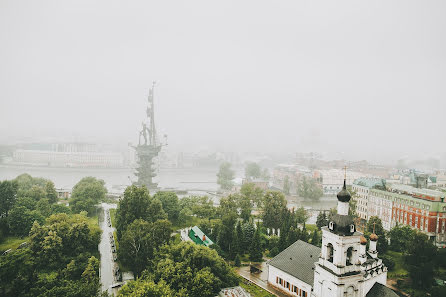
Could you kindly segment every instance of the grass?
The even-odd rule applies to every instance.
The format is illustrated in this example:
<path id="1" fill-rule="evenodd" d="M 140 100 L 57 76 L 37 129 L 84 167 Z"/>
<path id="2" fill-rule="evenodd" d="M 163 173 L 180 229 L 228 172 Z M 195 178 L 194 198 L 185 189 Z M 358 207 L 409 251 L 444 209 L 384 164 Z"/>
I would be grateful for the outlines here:
<path id="1" fill-rule="evenodd" d="M 403 253 L 394 251 L 388 250 L 385 255 L 389 257 L 395 262 L 395 266 L 393 270 L 392 271 L 388 271 L 388 277 L 389 279 L 396 278 L 404 278 L 408 277 L 409 274 L 405 266 L 404 261 L 404 257 Z"/>
<path id="2" fill-rule="evenodd" d="M 240 281 L 240 286 L 242 287 L 251 294 L 252 297 L 273 297 L 274 295 L 268 292 L 262 288 L 248 281 L 241 277 L 239 277 Z"/>
<path id="3" fill-rule="evenodd" d="M 118 210 L 114 209 L 110 209 L 109 212 L 110 210 L 110 214 L 112 226 L 116 228 L 116 211 Z"/>
<path id="4" fill-rule="evenodd" d="M 199 225 L 202 220 L 206 220 L 207 222 L 207 219 L 203 219 L 196 217 L 192 216 L 188 218 L 187 218 L 186 222 L 185 222 L 181 224 L 176 224 L 172 226 L 172 229 L 175 230 L 183 229 L 183 228 L 192 226 Z"/>
<path id="5" fill-rule="evenodd" d="M 305 224 L 305 226 L 308 232 L 309 231 L 314 232 L 316 230 L 318 230 L 317 225 L 313 224 Z"/>
<path id="6" fill-rule="evenodd" d="M 29 240 L 29 237 L 25 237 L 23 238 L 12 236 L 7 236 L 0 244 L 0 252 L 2 253 L 7 250 L 10 249 L 15 249 L 22 243 Z"/>

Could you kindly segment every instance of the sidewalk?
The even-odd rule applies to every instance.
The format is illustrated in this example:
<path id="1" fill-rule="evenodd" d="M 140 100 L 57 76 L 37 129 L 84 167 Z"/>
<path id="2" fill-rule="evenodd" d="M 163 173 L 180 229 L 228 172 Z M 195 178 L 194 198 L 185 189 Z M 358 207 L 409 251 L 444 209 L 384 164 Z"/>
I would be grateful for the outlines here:
<path id="1" fill-rule="evenodd" d="M 241 276 L 247 280 L 251 282 L 264 289 L 270 293 L 280 297 L 288 297 L 290 296 L 268 284 L 267 282 L 268 272 L 265 261 L 261 264 L 261 268 L 262 272 L 260 273 L 250 273 L 250 266 L 243 266 L 239 268 L 236 269 L 236 272 Z"/>

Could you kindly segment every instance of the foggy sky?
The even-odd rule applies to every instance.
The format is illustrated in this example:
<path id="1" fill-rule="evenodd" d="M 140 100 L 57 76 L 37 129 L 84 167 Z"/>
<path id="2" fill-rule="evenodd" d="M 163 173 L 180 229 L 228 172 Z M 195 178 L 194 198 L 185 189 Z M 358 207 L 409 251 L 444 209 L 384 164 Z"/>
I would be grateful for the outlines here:
<path id="1" fill-rule="evenodd" d="M 381 155 L 432 154 L 446 152 L 445 122 L 446 34 L 445 1 L 126 1 L 0 1 L 0 142 L 46 139 L 57 139 L 117 143 L 135 142 L 145 113 L 146 98 L 152 81 L 158 81 L 156 92 L 156 119 L 159 132 L 168 134 L 170 148 L 181 151 L 205 148 L 224 150 L 267 151 L 305 151 L 342 152 L 362 158 L 378 159 Z"/>

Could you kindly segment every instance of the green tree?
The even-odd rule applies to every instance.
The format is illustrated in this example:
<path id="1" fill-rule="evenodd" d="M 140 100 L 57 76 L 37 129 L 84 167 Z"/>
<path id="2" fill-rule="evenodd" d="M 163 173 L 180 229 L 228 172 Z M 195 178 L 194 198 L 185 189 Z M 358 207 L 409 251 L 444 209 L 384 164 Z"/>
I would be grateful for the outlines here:
<path id="1" fill-rule="evenodd" d="M 177 222 L 180 210 L 179 201 L 178 196 L 173 192 L 168 192 L 158 191 L 154 196 L 155 199 L 159 199 L 161 201 L 163 210 L 167 213 L 168 219 L 172 222 Z"/>
<path id="2" fill-rule="evenodd" d="M 165 219 L 163 220 L 159 220 L 153 223 L 151 227 L 151 235 L 153 244 L 155 248 L 158 248 L 164 244 L 168 244 L 169 243 L 172 231 L 172 226 L 171 222 Z"/>
<path id="3" fill-rule="evenodd" d="M 153 258 L 154 246 L 153 239 L 151 235 L 152 227 L 150 223 L 141 219 L 137 219 L 130 224 L 122 234 L 122 237 L 119 243 L 118 255 L 124 265 L 130 268 L 135 274 L 139 276 L 149 263 L 149 261 Z"/>
<path id="4" fill-rule="evenodd" d="M 227 162 L 225 162 L 220 165 L 219 171 L 217 174 L 217 182 L 221 187 L 224 190 L 229 190 L 231 189 L 233 185 L 232 181 L 234 178 L 234 172 L 231 168 L 231 164 Z"/>
<path id="5" fill-rule="evenodd" d="M 164 281 L 157 283 L 151 280 L 147 280 L 143 278 L 141 278 L 135 281 L 131 281 L 124 285 L 118 292 L 118 296 L 123 297 L 148 297 L 146 296 L 155 297 L 172 297 L 176 295 Z"/>
<path id="6" fill-rule="evenodd" d="M 11 181 L 5 180 L 0 182 L 0 217 L 7 217 L 15 202 L 17 195 L 18 187 L 18 183 L 15 181 Z"/>
<path id="7" fill-rule="evenodd" d="M 390 230 L 389 234 L 390 242 L 390 249 L 400 252 L 407 252 L 410 246 L 414 240 L 415 234 L 416 236 L 416 231 L 409 226 L 407 225 L 398 225 L 396 226 Z"/>
<path id="8" fill-rule="evenodd" d="M 427 235 L 423 234 L 420 232 L 416 232 L 413 242 L 409 245 L 405 262 L 408 266 L 411 279 L 414 287 L 422 289 L 430 288 L 432 284 L 434 275 L 435 261 L 437 252 L 437 248 L 428 239 Z"/>
<path id="9" fill-rule="evenodd" d="M 248 179 L 253 179 L 260 178 L 262 175 L 261 167 L 256 163 L 254 162 L 247 162 L 245 168 L 245 177 Z"/>
<path id="10" fill-rule="evenodd" d="M 46 198 L 48 198 L 49 202 L 52 203 L 56 203 L 58 199 L 58 194 L 52 181 L 47 181 L 44 189 L 46 193 Z"/>
<path id="11" fill-rule="evenodd" d="M 35 211 L 31 211 L 22 206 L 14 207 L 10 212 L 8 217 L 8 221 L 9 229 L 11 233 L 17 236 L 23 237 L 27 236 L 32 226 L 34 221 L 43 222 L 44 220 L 43 216 L 39 212 Z"/>
<path id="12" fill-rule="evenodd" d="M 46 198 L 47 194 L 44 188 L 44 187 L 37 185 L 33 185 L 28 191 L 26 195 L 26 196 L 31 198 L 36 201 Z"/>
<path id="13" fill-rule="evenodd" d="M 234 261 L 234 265 L 237 267 L 240 267 L 241 265 L 241 259 L 239 254 L 237 254 Z"/>
<path id="14" fill-rule="evenodd" d="M 250 260 L 254 262 L 261 262 L 263 258 L 263 254 L 262 249 L 260 237 L 260 230 L 258 227 L 255 232 L 250 246 L 249 255 Z"/>
<path id="15" fill-rule="evenodd" d="M 304 207 L 300 207 L 295 211 L 294 215 L 296 219 L 296 222 L 300 224 L 305 224 L 307 220 L 308 220 L 310 216 L 306 210 L 305 211 Z"/>
<path id="16" fill-rule="evenodd" d="M 127 228 L 127 226 L 137 219 L 142 219 L 148 222 L 154 222 L 159 219 L 165 219 L 167 216 L 163 210 L 161 201 L 159 199 L 155 199 L 150 196 L 146 187 L 145 186 L 139 187 L 133 185 L 126 188 L 123 198 L 119 201 L 116 213 L 116 226 L 118 238 L 120 240 L 122 232 Z"/>
<path id="17" fill-rule="evenodd" d="M 297 189 L 297 194 L 301 197 L 311 199 L 318 199 L 323 196 L 323 193 L 322 188 L 318 185 L 314 179 L 308 179 L 304 176 L 300 181 L 298 184 Z"/>
<path id="18" fill-rule="evenodd" d="M 377 248 L 378 253 L 383 254 L 387 251 L 388 247 L 388 242 L 386 236 L 386 232 L 382 226 L 382 222 L 380 218 L 376 216 L 371 216 L 367 223 L 366 230 L 367 230 L 366 234 L 367 238 L 375 229 L 375 234 L 378 235 Z"/>
<path id="19" fill-rule="evenodd" d="M 207 296 L 211 297 L 215 296 L 221 288 L 234 286 L 238 284 L 238 279 L 235 273 L 223 259 L 219 256 L 215 250 L 188 242 L 182 242 L 176 245 L 169 245 L 163 246 L 156 256 L 154 261 L 152 279 L 157 283 L 164 281 L 169 285 L 171 289 L 181 296 Z"/>
<path id="20" fill-rule="evenodd" d="M 93 177 L 83 177 L 73 188 L 70 204 L 70 206 L 73 212 L 78 213 L 82 211 L 86 211 L 91 215 L 95 210 L 95 205 L 105 198 L 107 191 L 105 187 L 105 183 L 103 180 L 97 179 Z"/>
<path id="21" fill-rule="evenodd" d="M 280 228 L 284 214 L 287 210 L 286 206 L 287 202 L 284 196 L 281 192 L 273 191 L 267 191 L 264 197 L 262 219 L 263 217 L 263 225 L 268 228 L 273 228 L 275 229 Z"/>
<path id="22" fill-rule="evenodd" d="M 250 222 L 246 222 L 239 226 L 242 231 L 242 236 L 241 240 L 242 244 L 240 246 L 242 253 L 244 253 L 248 252 L 252 242 L 254 235 L 256 229 L 255 229 L 254 225 Z"/>
<path id="23" fill-rule="evenodd" d="M 317 217 L 316 224 L 319 230 L 323 227 L 328 225 L 328 219 L 326 214 L 325 211 L 320 211 Z"/>
<path id="24" fill-rule="evenodd" d="M 314 230 L 311 237 L 311 244 L 315 245 L 316 246 L 321 247 L 321 239 L 322 239 L 320 235 L 319 237 L 319 233 L 318 230 Z"/>
<path id="25" fill-rule="evenodd" d="M 241 187 L 240 193 L 244 198 L 251 201 L 251 205 L 255 204 L 259 209 L 262 205 L 264 193 L 263 189 L 257 186 L 253 183 L 244 183 Z"/>

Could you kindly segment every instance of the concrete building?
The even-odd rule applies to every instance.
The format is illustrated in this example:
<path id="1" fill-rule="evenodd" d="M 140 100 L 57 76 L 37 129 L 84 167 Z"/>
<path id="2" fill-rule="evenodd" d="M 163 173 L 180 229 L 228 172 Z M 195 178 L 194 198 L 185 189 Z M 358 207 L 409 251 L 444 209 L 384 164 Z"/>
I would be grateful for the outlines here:
<path id="1" fill-rule="evenodd" d="M 376 247 L 378 238 L 375 233 L 370 236 L 369 250 L 366 251 L 367 240 L 357 230 L 352 217 L 348 215 L 351 196 L 346 187 L 346 180 L 338 196 L 337 214 L 333 215 L 328 225 L 322 228 L 322 249 L 299 240 L 272 259 L 267 263 L 268 269 L 268 283 L 278 289 L 291 296 L 334 297 L 342 296 L 359 297 L 385 296 L 394 297 L 399 296 L 386 286 L 387 276 L 387 268 L 378 256 Z"/>
<path id="2" fill-rule="evenodd" d="M 123 167 L 123 157 L 120 153 L 102 152 L 86 152 L 68 151 L 64 152 L 56 151 L 26 150 L 18 149 L 13 154 L 13 161 L 17 163 L 38 166 L 70 167 L 89 167 L 112 168 Z"/>
<path id="3" fill-rule="evenodd" d="M 352 188 L 356 191 L 358 196 L 357 211 L 361 213 L 361 218 L 369 219 L 373 216 L 377 216 L 381 219 L 384 229 L 389 231 L 397 225 L 408 225 L 428 235 L 430 239 L 434 241 L 438 247 L 446 247 L 446 204 L 445 199 L 446 193 L 434 190 L 418 188 L 412 186 L 401 184 L 386 184 L 386 187 L 375 188 L 376 184 L 371 183 L 365 184 L 359 180 L 354 183 Z M 364 215 L 364 205 L 366 205 L 367 213 Z"/>
<path id="4" fill-rule="evenodd" d="M 313 178 L 321 181 L 322 188 L 325 195 L 335 195 L 341 190 L 343 186 L 344 176 L 344 171 L 337 169 L 330 169 L 328 170 L 314 170 L 313 174 Z M 367 175 L 359 172 L 350 172 L 346 179 L 347 185 L 352 185 L 354 180 L 359 179 L 357 178 L 367 177 Z"/>
<path id="5" fill-rule="evenodd" d="M 370 189 L 376 186 L 384 186 L 384 181 L 379 178 L 359 178 L 354 181 L 352 185 L 352 190 L 357 194 L 353 198 L 356 202 L 356 212 L 359 217 L 363 220 L 368 221 L 368 209 L 369 193 Z"/>

